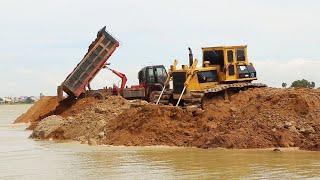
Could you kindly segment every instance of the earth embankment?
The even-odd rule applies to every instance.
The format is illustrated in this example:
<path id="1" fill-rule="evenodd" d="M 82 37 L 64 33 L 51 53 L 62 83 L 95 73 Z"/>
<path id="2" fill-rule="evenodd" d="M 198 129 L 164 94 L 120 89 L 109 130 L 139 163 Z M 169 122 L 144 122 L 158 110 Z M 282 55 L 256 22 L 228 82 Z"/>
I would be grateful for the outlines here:
<path id="1" fill-rule="evenodd" d="M 79 100 L 53 112 L 55 116 L 34 122 L 34 132 L 30 137 L 44 139 L 71 139 L 94 145 L 100 144 L 138 146 L 155 145 L 184 146 L 188 147 L 211 148 L 219 147 L 244 149 L 251 148 L 296 147 L 308 150 L 320 150 L 320 91 L 312 89 L 292 89 L 261 88 L 257 89 L 250 89 L 246 91 L 231 95 L 228 101 L 219 96 L 204 100 L 203 110 L 190 108 L 185 109 L 171 106 L 158 106 L 141 101 L 129 101 L 117 96 L 111 96 L 103 101 L 87 98 Z"/>

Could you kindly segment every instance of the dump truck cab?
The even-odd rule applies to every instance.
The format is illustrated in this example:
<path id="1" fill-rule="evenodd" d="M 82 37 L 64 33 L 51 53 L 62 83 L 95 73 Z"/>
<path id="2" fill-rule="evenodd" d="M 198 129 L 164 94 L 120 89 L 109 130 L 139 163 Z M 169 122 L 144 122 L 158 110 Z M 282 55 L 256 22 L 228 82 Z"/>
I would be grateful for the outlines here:
<path id="1" fill-rule="evenodd" d="M 206 47 L 202 48 L 203 59 L 202 64 L 202 68 L 207 66 L 212 67 L 216 67 L 218 70 L 219 83 L 230 83 L 242 81 L 249 82 L 253 80 L 257 80 L 256 71 L 252 64 L 253 63 L 249 63 L 247 53 L 247 45 L 241 45 L 239 46 L 226 46 L 210 47 Z"/>

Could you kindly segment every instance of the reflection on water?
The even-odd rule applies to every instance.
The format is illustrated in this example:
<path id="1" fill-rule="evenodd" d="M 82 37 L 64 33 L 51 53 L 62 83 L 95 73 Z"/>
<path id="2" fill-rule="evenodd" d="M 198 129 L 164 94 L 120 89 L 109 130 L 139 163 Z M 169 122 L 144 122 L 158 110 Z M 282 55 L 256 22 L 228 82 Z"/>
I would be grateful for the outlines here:
<path id="1" fill-rule="evenodd" d="M 84 179 L 127 178 L 144 179 L 156 178 L 159 179 L 185 178 L 187 179 L 216 177 L 222 179 L 236 178 L 245 179 L 278 178 L 304 178 L 309 177 L 316 178 L 320 177 L 320 152 L 289 152 L 281 153 L 261 151 L 217 150 L 206 150 L 191 148 L 149 147 L 114 147 L 106 146 L 92 147 L 72 142 L 66 142 L 62 143 L 42 141 L 34 141 L 27 138 L 31 131 L 24 131 L 25 125 L 10 125 L 16 116 L 25 111 L 28 106 L 22 105 L 14 105 L 8 106 L 2 105 L 0 109 L 0 179 Z"/>

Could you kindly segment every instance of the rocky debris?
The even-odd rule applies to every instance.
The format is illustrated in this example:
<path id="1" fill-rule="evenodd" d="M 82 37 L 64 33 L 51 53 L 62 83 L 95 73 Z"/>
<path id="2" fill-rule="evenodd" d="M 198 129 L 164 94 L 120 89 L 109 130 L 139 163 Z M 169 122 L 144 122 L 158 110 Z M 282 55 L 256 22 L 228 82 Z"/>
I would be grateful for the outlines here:
<path id="1" fill-rule="evenodd" d="M 147 105 L 149 103 L 147 101 L 136 99 L 138 100 L 131 100 L 129 101 L 130 105 L 130 107 L 139 107 Z"/>
<path id="2" fill-rule="evenodd" d="M 89 138 L 88 143 L 89 145 L 93 146 L 97 146 L 98 145 L 97 142 L 94 138 Z"/>
<path id="3" fill-rule="evenodd" d="M 99 138 L 103 138 L 105 135 L 105 133 L 103 131 L 99 133 L 98 136 Z"/>
<path id="4" fill-rule="evenodd" d="M 201 114 L 204 113 L 204 110 L 200 108 L 199 108 L 196 106 L 187 106 L 186 109 L 186 111 L 190 114 L 188 115 L 197 116 Z"/>
<path id="5" fill-rule="evenodd" d="M 60 116 L 52 115 L 42 120 L 36 127 L 30 137 L 32 138 L 41 139 L 46 139 L 51 138 L 53 132 L 57 131 L 59 129 L 63 122 L 64 121 L 62 117 Z"/>

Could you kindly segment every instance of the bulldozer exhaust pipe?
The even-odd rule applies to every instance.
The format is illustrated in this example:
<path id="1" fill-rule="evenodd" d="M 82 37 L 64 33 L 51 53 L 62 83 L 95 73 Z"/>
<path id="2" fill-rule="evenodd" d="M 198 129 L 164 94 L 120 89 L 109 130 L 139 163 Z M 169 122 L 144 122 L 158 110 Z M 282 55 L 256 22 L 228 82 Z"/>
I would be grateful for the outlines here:
<path id="1" fill-rule="evenodd" d="M 189 67 L 191 67 L 193 63 L 193 55 L 192 51 L 190 47 L 188 47 L 189 53 Z"/>

